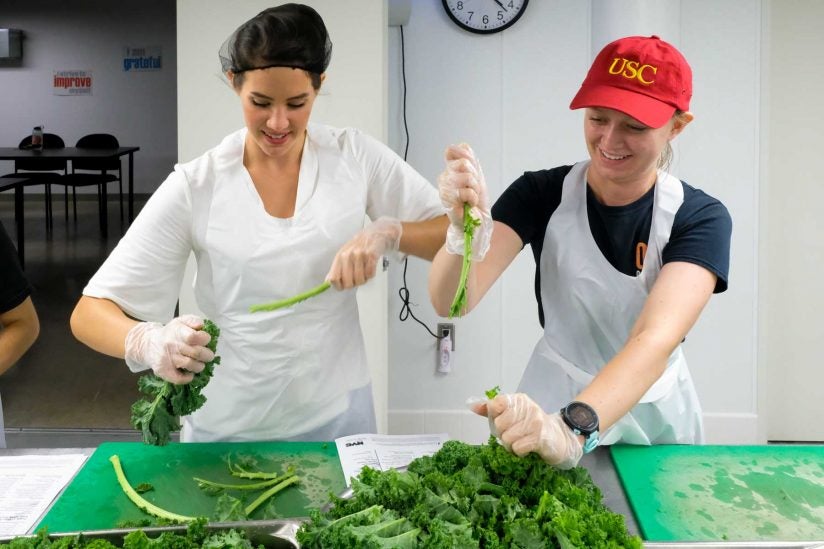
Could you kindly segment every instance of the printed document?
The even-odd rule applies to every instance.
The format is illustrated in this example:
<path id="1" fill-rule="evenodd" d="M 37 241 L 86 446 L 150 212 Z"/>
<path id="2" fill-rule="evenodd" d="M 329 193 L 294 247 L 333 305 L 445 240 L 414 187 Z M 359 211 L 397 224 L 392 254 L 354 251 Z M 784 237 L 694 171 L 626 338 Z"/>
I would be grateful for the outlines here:
<path id="1" fill-rule="evenodd" d="M 50 455 L 0 456 L 0 538 L 28 534 L 51 503 L 73 477 L 88 456 L 81 454 L 54 454 Z"/>
<path id="2" fill-rule="evenodd" d="M 345 476 L 347 486 L 351 486 L 351 478 L 358 475 L 363 466 L 367 465 L 372 469 L 384 471 L 408 465 L 413 459 L 437 452 L 448 438 L 446 433 L 438 434 L 414 435 L 395 435 L 361 434 L 342 437 L 335 440 L 341 465 Z"/>

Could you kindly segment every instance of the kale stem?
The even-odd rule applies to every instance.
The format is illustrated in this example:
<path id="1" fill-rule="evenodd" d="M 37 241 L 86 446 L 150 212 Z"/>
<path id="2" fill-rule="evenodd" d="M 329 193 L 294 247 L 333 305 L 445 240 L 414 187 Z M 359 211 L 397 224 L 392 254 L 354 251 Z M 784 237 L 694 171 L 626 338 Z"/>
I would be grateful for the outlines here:
<path id="1" fill-rule="evenodd" d="M 266 500 L 281 490 L 292 484 L 296 483 L 300 480 L 298 476 L 292 475 L 271 488 L 259 496 L 259 497 L 244 509 L 247 517 Z"/>
<path id="2" fill-rule="evenodd" d="M 132 502 L 139 508 L 149 514 L 172 521 L 183 522 L 188 522 L 196 520 L 196 517 L 185 516 L 176 514 L 165 510 L 149 502 L 140 496 L 131 486 L 126 478 L 119 459 L 119 455 L 114 454 L 109 459 L 113 466 L 119 483 L 122 489 Z"/>
<path id="3" fill-rule="evenodd" d="M 197 481 L 200 487 L 210 487 L 228 490 L 255 490 L 269 487 L 288 478 L 293 475 L 286 474 L 260 482 L 243 484 L 229 484 L 219 483 L 196 477 L 192 478 Z"/>
<path id="4" fill-rule="evenodd" d="M 255 479 L 265 479 L 269 480 L 276 479 L 282 479 L 294 473 L 294 467 L 292 466 L 288 467 L 286 473 L 282 474 L 275 472 L 266 472 L 258 471 L 254 472 L 245 470 L 241 466 L 232 464 L 231 459 L 231 455 L 227 459 L 228 467 L 231 475 L 238 478 Z"/>
<path id="5" fill-rule="evenodd" d="M 472 245 L 472 241 L 475 229 L 481 223 L 470 214 L 471 209 L 468 203 L 464 203 L 464 250 L 462 266 L 458 286 L 449 311 L 449 318 L 460 316 L 466 308 L 467 298 L 467 284 L 468 276 L 471 265 Z"/>
<path id="6" fill-rule="evenodd" d="M 331 286 L 330 282 L 326 281 L 324 283 L 296 296 L 264 304 L 254 305 L 249 308 L 250 312 L 271 311 L 289 306 L 315 296 L 327 290 Z"/>

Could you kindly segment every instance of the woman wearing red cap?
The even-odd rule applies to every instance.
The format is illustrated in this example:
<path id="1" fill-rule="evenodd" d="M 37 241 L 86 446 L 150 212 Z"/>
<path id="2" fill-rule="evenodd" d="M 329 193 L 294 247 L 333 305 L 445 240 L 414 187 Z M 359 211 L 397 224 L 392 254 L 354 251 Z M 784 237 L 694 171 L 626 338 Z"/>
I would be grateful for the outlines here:
<path id="1" fill-rule="evenodd" d="M 473 243 L 466 312 L 475 306 L 521 250 L 529 243 L 536 261 L 535 292 L 543 331 L 523 376 L 517 394 L 506 394 L 473 406 L 475 412 L 490 417 L 501 440 L 519 456 L 535 451 L 548 463 L 564 468 L 575 466 L 583 453 L 600 444 L 702 443 L 703 435 L 701 408 L 680 346 L 711 296 L 727 288 L 731 220 L 725 207 L 716 199 L 664 172 L 671 155 L 670 142 L 690 123 L 691 71 L 685 59 L 673 46 L 654 36 L 623 38 L 607 45 L 597 56 L 570 109 L 585 109 L 584 134 L 590 160 L 522 175 L 501 196 L 490 211 L 483 174 L 471 149 L 467 145 L 450 146 L 446 154 L 447 166 L 439 179 L 441 200 L 448 208 L 451 222 L 446 244 L 435 257 L 430 277 L 430 298 L 439 314 L 446 315 L 455 292 L 463 258 L 463 203 L 469 203 L 480 222 Z"/>

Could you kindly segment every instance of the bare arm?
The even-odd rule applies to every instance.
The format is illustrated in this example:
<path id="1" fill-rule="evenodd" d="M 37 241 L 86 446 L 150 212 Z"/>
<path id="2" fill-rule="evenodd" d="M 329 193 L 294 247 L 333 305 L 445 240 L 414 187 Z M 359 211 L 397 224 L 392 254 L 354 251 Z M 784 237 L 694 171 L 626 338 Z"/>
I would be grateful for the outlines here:
<path id="1" fill-rule="evenodd" d="M 18 361 L 37 339 L 40 329 L 39 320 L 31 299 L 27 297 L 22 303 L 10 310 L 0 314 L 0 375 Z"/>
<path id="2" fill-rule="evenodd" d="M 130 329 L 136 325 L 138 321 L 130 318 L 111 300 L 86 296 L 82 296 L 78 302 L 70 318 L 70 324 L 73 335 L 81 342 L 93 349 L 104 354 L 118 358 L 125 358 L 125 339 Z"/>
<path id="3" fill-rule="evenodd" d="M 576 399 L 594 407 L 599 416 L 602 431 L 608 428 L 625 415 L 664 372 L 669 357 L 695 323 L 712 294 L 716 283 L 716 275 L 701 266 L 684 262 L 675 262 L 664 265 L 624 346 L 619 353 L 612 358 Z"/>
<path id="4" fill-rule="evenodd" d="M 424 221 L 416 222 L 402 222 L 402 233 L 399 248 L 402 253 L 422 258 L 431 261 L 440 247 L 443 245 L 448 222 L 446 214 L 438 217 Z"/>
<path id="5" fill-rule="evenodd" d="M 494 225 L 489 249 L 483 261 L 473 262 L 469 271 L 467 286 L 467 313 L 473 309 L 522 249 L 523 244 L 516 232 L 507 225 L 496 221 Z M 447 316 L 458 285 L 463 260 L 463 256 L 448 253 L 443 246 L 434 258 L 430 272 L 429 281 L 430 298 L 436 313 L 443 317 Z"/>

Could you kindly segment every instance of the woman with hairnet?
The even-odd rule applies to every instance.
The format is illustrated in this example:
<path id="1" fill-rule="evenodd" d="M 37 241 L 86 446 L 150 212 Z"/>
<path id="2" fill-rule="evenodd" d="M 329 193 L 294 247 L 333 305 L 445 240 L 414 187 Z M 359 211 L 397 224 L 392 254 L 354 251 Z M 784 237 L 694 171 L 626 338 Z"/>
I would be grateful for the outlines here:
<path id="1" fill-rule="evenodd" d="M 220 327 L 220 363 L 205 390 L 206 405 L 183 419 L 182 441 L 251 440 L 331 440 L 339 436 L 376 430 L 371 385 L 354 291 L 328 291 L 295 306 L 268 312 L 249 313 L 250 306 L 296 295 L 326 279 L 338 290 L 354 289 L 374 276 L 379 258 L 403 253 L 431 259 L 443 242 L 447 223 L 436 189 L 386 146 L 352 128 L 340 129 L 310 122 L 310 116 L 331 57 L 332 45 L 320 14 L 305 5 L 287 4 L 267 9 L 240 26 L 220 48 L 221 66 L 241 102 L 245 125 L 200 157 L 178 166 L 153 195 L 119 244 L 87 285 L 70 321 L 77 339 L 103 353 L 124 358 L 131 371 L 149 370 L 175 384 L 189 383 L 212 357 L 202 319 L 191 315 L 173 318 L 179 288 L 190 252 L 196 257 L 195 299 L 200 310 Z M 363 227 L 365 215 L 374 221 Z"/>
<path id="2" fill-rule="evenodd" d="M 712 295 L 727 289 L 731 224 L 727 209 L 716 199 L 666 173 L 671 142 L 691 121 L 692 72 L 684 56 L 657 36 L 621 38 L 607 45 L 596 57 L 570 108 L 584 110 L 584 138 L 590 160 L 522 175 L 502 194 L 490 211 L 481 167 L 469 146 L 454 146 L 447 149 L 447 167 L 439 179 L 441 199 L 451 210 L 446 246 L 435 256 L 430 275 L 430 294 L 437 312 L 446 315 L 456 288 L 463 258 L 463 203 L 469 203 L 481 221 L 473 245 L 468 287 L 467 311 L 474 307 L 522 249 L 529 243 L 536 261 L 535 292 L 543 331 L 515 394 L 506 394 L 474 407 L 476 412 L 489 417 L 503 443 L 519 456 L 535 451 L 551 464 L 568 469 L 599 443 L 657 444 L 703 442 L 701 407 L 680 345 Z"/>

